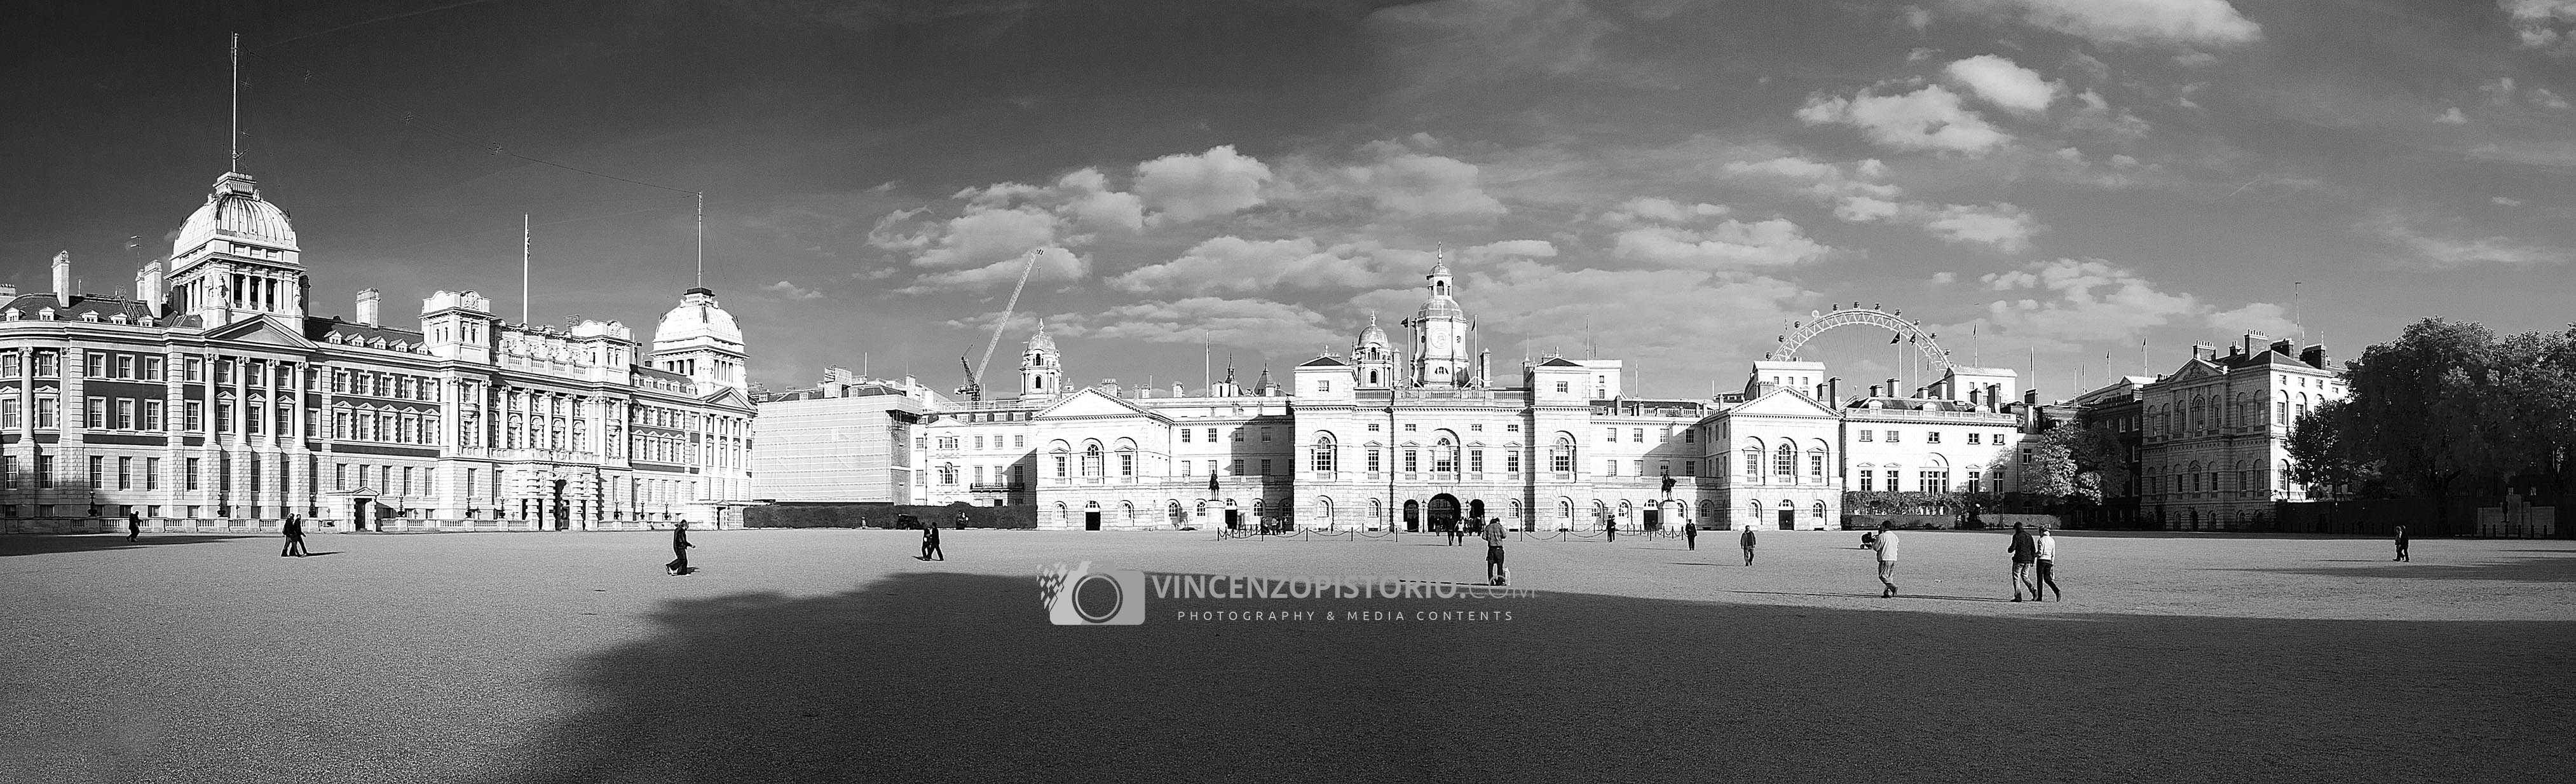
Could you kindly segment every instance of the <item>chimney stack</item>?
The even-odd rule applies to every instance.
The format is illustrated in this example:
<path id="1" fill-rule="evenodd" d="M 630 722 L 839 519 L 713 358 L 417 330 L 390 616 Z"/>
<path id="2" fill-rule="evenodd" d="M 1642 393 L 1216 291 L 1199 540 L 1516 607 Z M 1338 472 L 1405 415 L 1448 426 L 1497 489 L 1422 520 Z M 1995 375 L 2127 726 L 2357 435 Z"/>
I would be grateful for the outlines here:
<path id="1" fill-rule="evenodd" d="M 370 288 L 359 291 L 356 296 L 356 322 L 368 326 L 379 326 L 379 306 L 380 292 L 376 289 Z"/>
<path id="2" fill-rule="evenodd" d="M 2268 342 L 2268 338 L 2261 333 L 2244 333 L 2242 353 L 2249 356 L 2258 353 L 2257 347 Z"/>
<path id="3" fill-rule="evenodd" d="M 166 280 L 163 274 L 162 262 L 154 261 L 148 263 L 138 271 L 136 278 L 136 297 L 153 317 L 164 316 L 166 296 L 165 292 Z"/>
<path id="4" fill-rule="evenodd" d="M 2285 339 L 2272 342 L 2269 347 L 2272 351 L 2288 356 L 2294 356 L 2296 351 L 2295 346 L 2292 340 Z"/>
<path id="5" fill-rule="evenodd" d="M 2196 344 L 2191 347 L 2193 358 L 2200 360 L 2215 360 L 2217 356 L 2217 349 L 2213 346 Z"/>
<path id="6" fill-rule="evenodd" d="M 1119 397 L 1121 389 L 1116 379 L 1112 378 L 1104 378 L 1097 386 L 1103 393 L 1112 398 Z"/>
<path id="7" fill-rule="evenodd" d="M 73 284 L 70 269 L 70 259 L 67 249 L 59 252 L 53 257 L 52 264 L 53 287 L 60 307 L 68 307 L 71 303 Z"/>
<path id="8" fill-rule="evenodd" d="M 1839 399 L 1839 377 L 1831 377 L 1826 381 L 1827 393 L 1826 402 L 1830 405 L 1838 407 L 1842 404 Z"/>
<path id="9" fill-rule="evenodd" d="M 1872 385 L 1869 389 L 1869 397 L 1875 398 L 1880 396 L 1880 387 L 1876 385 Z"/>
<path id="10" fill-rule="evenodd" d="M 1899 385 L 1900 380 L 1896 378 L 1888 378 L 1886 386 L 1886 397 L 1896 398 L 1904 396 Z"/>
<path id="11" fill-rule="evenodd" d="M 2030 405 L 2036 405 L 2038 402 L 2038 393 L 2036 389 L 2032 389 L 2025 392 L 2023 399 L 2023 403 Z"/>
<path id="12" fill-rule="evenodd" d="M 2322 369 L 2327 367 L 2328 359 L 2325 347 L 2321 344 L 2313 344 L 2301 351 L 2299 358 L 2301 362 L 2315 368 Z"/>
<path id="13" fill-rule="evenodd" d="M 6 300 L 13 299 L 18 295 L 17 286 L 13 283 L 0 283 L 0 300 Z"/>

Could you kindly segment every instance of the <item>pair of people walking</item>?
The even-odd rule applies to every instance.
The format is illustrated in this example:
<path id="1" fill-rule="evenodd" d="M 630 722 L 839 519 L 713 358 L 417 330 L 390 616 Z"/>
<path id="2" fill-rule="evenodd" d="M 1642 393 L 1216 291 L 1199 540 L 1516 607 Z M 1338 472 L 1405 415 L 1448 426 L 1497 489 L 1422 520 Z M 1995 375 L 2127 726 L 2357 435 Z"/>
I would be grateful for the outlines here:
<path id="1" fill-rule="evenodd" d="M 1488 546 L 1486 557 L 1486 578 L 1491 585 L 1508 585 L 1508 571 L 1505 565 L 1505 553 L 1503 544 L 1508 534 L 1498 517 L 1488 521 L 1480 533 L 1480 537 L 1486 541 Z"/>
<path id="2" fill-rule="evenodd" d="M 306 550 L 305 535 L 301 517 L 289 514 L 284 522 L 283 531 L 285 538 L 284 546 L 280 554 L 283 557 L 303 557 L 311 554 Z M 139 523 L 131 523 L 133 532 L 129 538 L 139 534 Z"/>
<path id="3" fill-rule="evenodd" d="M 2404 562 L 2411 562 L 2411 556 L 2409 552 L 2409 535 L 2405 525 L 2396 525 L 2394 531 L 2395 561 Z"/>
<path id="4" fill-rule="evenodd" d="M 941 546 L 939 528 L 934 520 L 923 523 L 923 538 L 921 544 L 921 553 L 916 559 L 926 561 L 936 560 L 945 561 L 944 552 Z M 961 513 L 957 517 L 956 521 L 959 527 L 963 527 L 969 519 Z"/>
<path id="5" fill-rule="evenodd" d="M 686 535 L 688 522 L 684 520 L 675 524 L 672 546 L 676 558 L 666 564 L 666 574 L 677 576 L 690 574 L 695 570 L 688 563 L 687 550 L 693 548 Z"/>
<path id="6" fill-rule="evenodd" d="M 2015 523 L 2013 538 L 2007 549 L 2012 559 L 2013 602 L 2022 602 L 2023 587 L 2028 587 L 2032 601 L 2044 601 L 2043 588 L 2055 592 L 2059 600 L 2063 599 L 2062 591 L 2053 580 L 2053 564 L 2056 544 L 2046 526 L 2041 526 L 2036 537 L 2027 532 L 2021 523 Z M 2035 568 L 2036 580 L 2032 577 Z"/>
<path id="7" fill-rule="evenodd" d="M 1896 574 L 1900 552 L 1898 536 L 1888 523 L 1882 521 L 1874 535 L 1865 535 L 1863 547 L 1874 551 L 1878 578 L 1883 584 L 1882 598 L 1892 598 L 1898 594 L 1898 586 L 1892 581 Z"/>

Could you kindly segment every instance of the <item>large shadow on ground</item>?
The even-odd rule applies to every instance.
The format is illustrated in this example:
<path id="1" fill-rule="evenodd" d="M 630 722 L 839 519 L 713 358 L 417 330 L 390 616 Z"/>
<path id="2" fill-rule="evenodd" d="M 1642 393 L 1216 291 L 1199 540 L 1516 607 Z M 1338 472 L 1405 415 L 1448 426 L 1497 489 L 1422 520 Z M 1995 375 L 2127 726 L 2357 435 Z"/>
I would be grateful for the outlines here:
<path id="1" fill-rule="evenodd" d="M 195 544 L 254 537 L 239 535 L 148 534 L 130 543 L 122 533 L 109 535 L 16 534 L 0 535 L 0 557 L 127 549 L 161 546 Z"/>
<path id="2" fill-rule="evenodd" d="M 652 639 L 598 653 L 574 676 L 590 707 L 534 738 L 549 760 L 503 781 L 612 782 L 1123 780 L 1127 779 L 1808 781 L 2193 780 L 2261 772 L 2302 780 L 2503 780 L 2565 765 L 2576 706 L 2568 686 L 2576 623 L 2296 621 L 2033 612 L 1998 618 L 1887 609 L 1833 610 L 1565 594 L 1485 601 L 1154 601 L 1141 627 L 1048 626 L 1032 580 L 952 574 L 898 576 L 838 595 L 798 599 L 756 593 L 667 604 Z M 1510 621 L 1181 622 L 1178 609 L 1375 610 L 1510 610 Z"/>
<path id="3" fill-rule="evenodd" d="M 2463 564 L 2428 563 L 2423 561 L 2403 562 L 2375 559 L 2367 561 L 2372 566 L 2345 566 L 2273 567 L 2240 570 L 2251 571 L 2360 578 L 2452 579 L 2491 580 L 2514 582 L 2576 582 L 2576 551 L 2557 551 L 2557 556 L 2519 557 L 2504 561 Z M 2349 559 L 2320 559 L 2317 563 L 2355 563 Z"/>

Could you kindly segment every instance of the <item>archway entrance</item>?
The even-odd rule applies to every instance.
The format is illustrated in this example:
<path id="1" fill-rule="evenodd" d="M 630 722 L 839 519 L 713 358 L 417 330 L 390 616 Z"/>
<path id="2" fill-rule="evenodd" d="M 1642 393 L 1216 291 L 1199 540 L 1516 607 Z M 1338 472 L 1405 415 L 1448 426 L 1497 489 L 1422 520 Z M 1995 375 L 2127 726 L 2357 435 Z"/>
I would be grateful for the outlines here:
<path id="1" fill-rule="evenodd" d="M 1415 532 L 1420 530 L 1420 506 L 1418 501 L 1408 499 L 1404 502 L 1402 510 L 1404 530 L 1408 532 Z"/>
<path id="2" fill-rule="evenodd" d="M 1480 531 L 1487 518 L 1487 507 L 1481 499 L 1475 499 L 1468 502 L 1467 524 L 1470 529 Z"/>
<path id="3" fill-rule="evenodd" d="M 1456 530 L 1460 523 L 1460 503 L 1453 495 L 1442 493 L 1432 497 L 1430 501 L 1430 513 L 1431 531 L 1442 532 Z"/>

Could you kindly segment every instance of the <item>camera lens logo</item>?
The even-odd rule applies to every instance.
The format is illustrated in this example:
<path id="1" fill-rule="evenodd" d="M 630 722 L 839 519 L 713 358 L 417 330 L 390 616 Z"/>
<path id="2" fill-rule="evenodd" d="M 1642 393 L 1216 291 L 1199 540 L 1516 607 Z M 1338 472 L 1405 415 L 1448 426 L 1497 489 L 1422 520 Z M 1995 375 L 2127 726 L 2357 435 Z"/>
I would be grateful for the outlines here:
<path id="1" fill-rule="evenodd" d="M 1041 570 L 1038 577 L 1042 603 L 1047 609 L 1050 622 L 1057 625 L 1138 625 L 1143 623 L 1146 597 L 1144 573 L 1134 570 L 1092 570 L 1089 561 L 1069 569 L 1059 564 Z"/>

